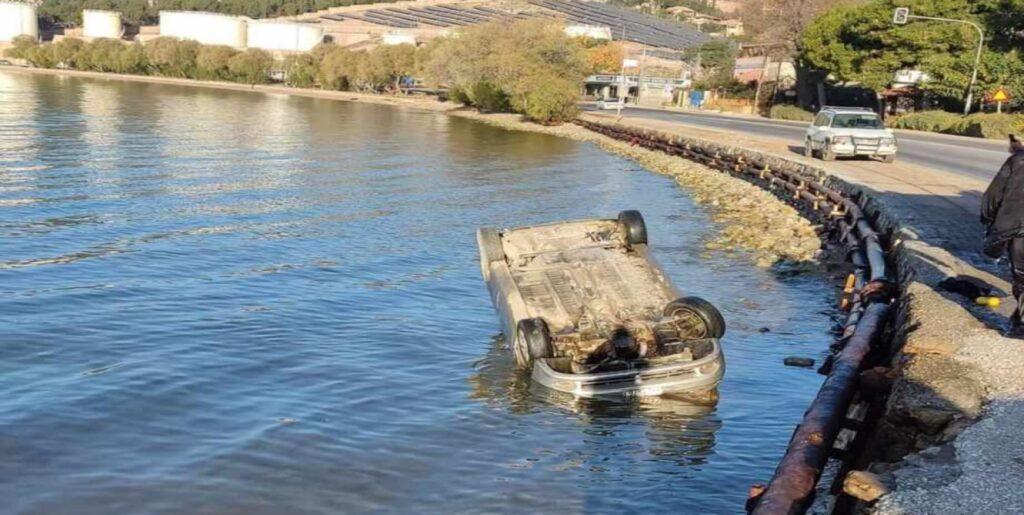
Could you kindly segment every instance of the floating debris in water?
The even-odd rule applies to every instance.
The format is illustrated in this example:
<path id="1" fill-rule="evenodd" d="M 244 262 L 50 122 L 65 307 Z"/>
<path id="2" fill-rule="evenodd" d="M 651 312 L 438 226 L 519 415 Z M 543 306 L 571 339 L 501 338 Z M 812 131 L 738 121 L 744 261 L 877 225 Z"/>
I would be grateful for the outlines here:
<path id="1" fill-rule="evenodd" d="M 784 359 L 784 365 L 789 366 L 808 368 L 813 367 L 815 363 L 815 360 L 810 358 L 798 357 L 791 356 Z"/>

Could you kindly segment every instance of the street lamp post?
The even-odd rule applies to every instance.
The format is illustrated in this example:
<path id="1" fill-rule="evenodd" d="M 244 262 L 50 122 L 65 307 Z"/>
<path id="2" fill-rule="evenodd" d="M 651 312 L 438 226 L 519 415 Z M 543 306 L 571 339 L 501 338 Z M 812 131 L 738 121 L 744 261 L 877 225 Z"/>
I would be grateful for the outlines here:
<path id="1" fill-rule="evenodd" d="M 910 14 L 909 8 L 897 8 L 894 14 L 894 23 L 899 24 L 906 24 L 909 19 L 918 19 L 949 22 L 969 25 L 978 31 L 979 40 L 973 67 L 972 76 L 967 91 L 964 109 L 964 116 L 969 115 L 973 99 L 973 92 L 977 79 L 978 69 L 983 48 L 984 40 L 984 33 L 982 28 L 977 24 L 971 21 L 936 17 L 923 16 Z"/>

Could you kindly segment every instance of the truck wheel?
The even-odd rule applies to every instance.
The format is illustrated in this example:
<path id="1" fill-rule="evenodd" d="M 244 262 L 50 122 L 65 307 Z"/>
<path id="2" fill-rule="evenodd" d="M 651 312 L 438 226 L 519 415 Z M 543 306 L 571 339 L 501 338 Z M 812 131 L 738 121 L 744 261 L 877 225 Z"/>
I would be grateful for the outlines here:
<path id="1" fill-rule="evenodd" d="M 643 218 L 639 211 L 631 210 L 619 212 L 618 219 L 618 223 L 621 229 L 625 232 L 628 245 L 648 244 L 646 225 Z"/>
<path id="2" fill-rule="evenodd" d="M 830 143 L 826 143 L 820 151 L 820 156 L 823 161 L 834 161 L 836 157 L 834 153 L 830 147 Z"/>
<path id="3" fill-rule="evenodd" d="M 893 155 L 889 155 L 883 156 L 881 157 L 881 161 L 885 163 L 893 163 L 895 160 L 895 154 L 891 154 Z"/>
<path id="4" fill-rule="evenodd" d="M 487 278 L 490 263 L 497 261 L 503 261 L 505 257 L 500 234 L 496 229 L 490 228 L 482 228 L 477 230 L 477 239 L 481 262 L 481 271 L 484 277 Z"/>
<path id="5" fill-rule="evenodd" d="M 664 310 L 664 315 L 676 318 L 692 318 L 699 326 L 703 326 L 704 330 L 697 338 L 722 338 L 726 331 L 726 325 L 723 317 L 718 309 L 708 301 L 698 297 L 684 297 L 668 303 Z"/>
<path id="6" fill-rule="evenodd" d="M 546 322 L 540 318 L 532 318 L 520 320 L 517 326 L 517 338 L 525 350 L 531 361 L 539 359 L 552 358 L 554 354 L 549 331 Z"/>

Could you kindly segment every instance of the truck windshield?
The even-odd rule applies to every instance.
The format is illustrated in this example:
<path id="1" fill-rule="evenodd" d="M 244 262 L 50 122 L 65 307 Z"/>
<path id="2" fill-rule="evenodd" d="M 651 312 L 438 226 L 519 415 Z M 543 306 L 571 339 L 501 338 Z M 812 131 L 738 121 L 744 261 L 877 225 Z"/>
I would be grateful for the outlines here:
<path id="1" fill-rule="evenodd" d="M 834 116 L 832 127 L 835 128 L 860 129 L 882 129 L 883 127 L 881 122 L 876 114 L 855 114 L 841 113 Z"/>

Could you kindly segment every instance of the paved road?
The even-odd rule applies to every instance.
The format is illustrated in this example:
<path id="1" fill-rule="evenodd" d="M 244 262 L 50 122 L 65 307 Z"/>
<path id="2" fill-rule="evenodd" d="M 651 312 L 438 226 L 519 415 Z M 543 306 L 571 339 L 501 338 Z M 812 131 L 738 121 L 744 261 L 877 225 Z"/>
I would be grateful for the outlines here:
<path id="1" fill-rule="evenodd" d="M 1008 156 L 1005 143 L 998 141 L 901 131 L 898 135 L 900 151 L 896 159 L 918 165 L 963 175 L 987 181 L 993 176 Z M 772 137 L 790 141 L 793 153 L 801 151 L 807 123 L 750 118 L 706 113 L 691 113 L 631 107 L 625 111 L 631 116 L 671 121 L 693 126 L 742 132 L 764 137 Z"/>

